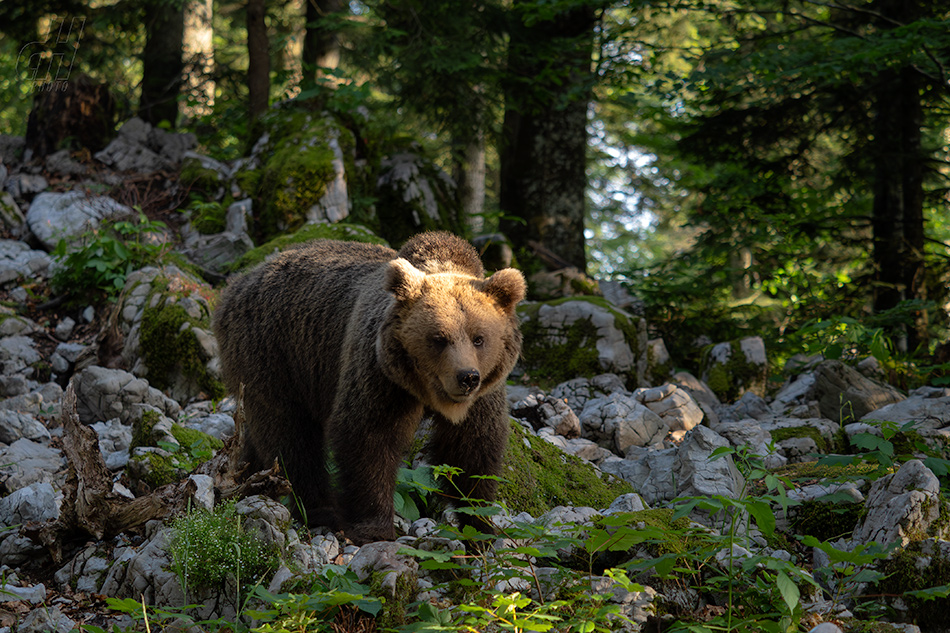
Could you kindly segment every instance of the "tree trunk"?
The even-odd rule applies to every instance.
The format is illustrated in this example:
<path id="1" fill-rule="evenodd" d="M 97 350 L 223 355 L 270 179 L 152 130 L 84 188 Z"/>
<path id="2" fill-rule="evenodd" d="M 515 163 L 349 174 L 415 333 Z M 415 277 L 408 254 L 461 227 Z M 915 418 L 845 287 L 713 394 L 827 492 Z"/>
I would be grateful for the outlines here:
<path id="1" fill-rule="evenodd" d="M 485 138 L 483 133 L 479 132 L 463 147 L 462 155 L 455 165 L 455 178 L 458 188 L 458 195 L 465 220 L 470 230 L 474 233 L 480 233 L 484 227 L 484 207 L 486 188 Z"/>
<path id="2" fill-rule="evenodd" d="M 164 121 L 168 122 L 172 127 L 176 126 L 178 114 L 178 99 L 182 82 L 183 63 L 182 58 L 184 23 L 184 4 L 165 0 L 149 0 L 145 5 L 146 42 L 143 53 L 143 70 L 142 89 L 139 107 L 139 117 L 154 125 Z"/>
<path id="3" fill-rule="evenodd" d="M 540 21 L 528 26 L 520 19 L 518 7 L 527 4 L 522 0 L 514 3 L 516 23 L 511 30 L 509 50 L 509 72 L 514 75 L 505 91 L 506 106 L 501 150 L 500 207 L 505 214 L 521 220 L 503 219 L 501 226 L 516 248 L 532 250 L 530 244 L 535 243 L 581 271 L 586 271 L 584 235 L 587 139 L 587 112 L 590 90 L 594 11 L 586 6 L 561 13 L 552 20 Z"/>
<path id="4" fill-rule="evenodd" d="M 306 24 L 302 56 L 305 79 L 304 83 L 312 82 L 315 77 L 319 77 L 322 73 L 321 69 L 334 69 L 338 66 L 340 58 L 340 43 L 335 27 L 327 25 L 326 18 L 333 14 L 341 13 L 347 6 L 343 0 L 305 0 L 306 8 L 305 14 Z"/>
<path id="5" fill-rule="evenodd" d="M 184 48 L 186 85 L 185 89 L 188 99 L 183 109 L 184 116 L 194 118 L 207 115 L 211 113 L 215 97 L 215 83 L 213 78 L 214 60 L 213 31 L 213 0 L 193 0 L 184 4 L 186 9 L 183 40 Z"/>
<path id="6" fill-rule="evenodd" d="M 901 301 L 926 298 L 923 257 L 925 237 L 923 207 L 923 181 L 926 157 L 922 148 L 921 131 L 923 116 L 920 75 L 913 67 L 908 66 L 885 73 L 875 93 L 874 135 L 871 148 L 874 164 L 873 206 L 872 210 L 873 256 L 876 272 L 874 310 L 879 313 L 896 307 Z M 920 312 L 910 328 L 893 331 L 898 339 L 899 349 L 912 351 L 926 341 L 926 313 Z M 912 5 L 901 0 L 888 0 L 881 3 L 882 14 L 891 17 L 895 23 L 907 23 L 918 18 Z"/>
<path id="7" fill-rule="evenodd" d="M 248 50 L 249 55 L 248 74 L 249 102 L 249 113 L 252 121 L 267 109 L 269 101 L 270 75 L 269 43 L 265 18 L 266 9 L 264 0 L 248 0 L 247 14 Z"/>

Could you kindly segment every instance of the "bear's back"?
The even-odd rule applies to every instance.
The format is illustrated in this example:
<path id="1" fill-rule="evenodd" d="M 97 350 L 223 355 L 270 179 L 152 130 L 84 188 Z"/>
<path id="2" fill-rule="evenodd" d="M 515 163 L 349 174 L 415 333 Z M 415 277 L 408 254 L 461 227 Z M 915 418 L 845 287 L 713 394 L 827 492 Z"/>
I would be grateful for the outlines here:
<path id="1" fill-rule="evenodd" d="M 407 241 L 399 251 L 398 256 L 404 258 L 417 268 L 427 273 L 449 272 L 466 273 L 480 279 L 484 277 L 484 268 L 479 254 L 470 243 L 455 235 L 444 231 L 437 231 L 418 234 Z"/>

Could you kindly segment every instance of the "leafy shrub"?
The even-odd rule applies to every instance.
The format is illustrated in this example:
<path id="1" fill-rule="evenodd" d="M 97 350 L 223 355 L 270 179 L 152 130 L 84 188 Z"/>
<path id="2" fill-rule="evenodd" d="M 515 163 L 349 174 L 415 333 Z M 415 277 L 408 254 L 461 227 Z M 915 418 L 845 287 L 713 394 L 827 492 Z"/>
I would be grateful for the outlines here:
<path id="1" fill-rule="evenodd" d="M 172 525 L 173 535 L 170 545 L 173 568 L 185 588 L 220 588 L 230 579 L 240 588 L 262 580 L 263 575 L 276 566 L 277 551 L 266 546 L 255 534 L 244 530 L 241 518 L 236 511 L 235 503 L 231 501 L 218 506 L 212 511 L 194 510 L 175 520 Z"/>
<path id="2" fill-rule="evenodd" d="M 95 302 L 116 297 L 123 288 L 128 275 L 135 270 L 157 261 L 163 253 L 164 246 L 151 239 L 154 233 L 162 232 L 167 226 L 162 222 L 149 220 L 141 213 L 137 221 L 127 221 L 103 222 L 98 228 L 81 235 L 78 244 L 71 244 L 61 239 L 51 254 L 56 265 L 51 280 L 54 291 L 68 294 L 75 303 Z"/>

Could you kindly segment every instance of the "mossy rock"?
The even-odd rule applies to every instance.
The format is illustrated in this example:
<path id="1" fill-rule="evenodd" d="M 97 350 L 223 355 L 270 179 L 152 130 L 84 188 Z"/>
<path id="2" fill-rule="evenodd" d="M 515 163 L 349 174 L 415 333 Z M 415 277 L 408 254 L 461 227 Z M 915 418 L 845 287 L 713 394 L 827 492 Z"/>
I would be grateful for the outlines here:
<path id="1" fill-rule="evenodd" d="M 235 175 L 236 185 L 253 199 L 254 219 L 252 234 L 256 242 L 265 241 L 285 232 L 297 230 L 309 220 L 309 210 L 321 201 L 337 180 L 341 155 L 348 188 L 356 180 L 354 162 L 356 141 L 352 132 L 329 114 L 312 112 L 299 107 L 271 108 L 263 115 L 260 122 L 264 133 L 254 148 L 251 158 Z M 354 210 L 352 217 L 364 222 L 372 219 L 371 209 Z M 352 199 L 352 193 L 348 189 L 347 198 Z"/>
<path id="2" fill-rule="evenodd" d="M 796 427 L 785 427 L 774 429 L 769 432 L 772 439 L 775 443 L 779 443 L 784 440 L 795 438 L 809 438 L 813 440 L 821 453 L 827 454 L 835 451 L 837 447 L 824 436 L 821 433 L 817 428 L 810 426 L 798 426 Z"/>
<path id="3" fill-rule="evenodd" d="M 795 515 L 790 524 L 790 532 L 794 534 L 812 536 L 820 540 L 834 541 L 840 538 L 849 538 L 858 522 L 865 514 L 864 504 L 854 503 L 847 504 L 826 502 L 818 500 L 804 502 L 795 509 Z"/>
<path id="4" fill-rule="evenodd" d="M 544 302 L 525 303 L 518 307 L 523 337 L 522 363 L 534 382 L 552 386 L 580 376 L 591 377 L 605 373 L 614 373 L 624 378 L 628 389 L 646 385 L 646 330 L 644 322 L 613 307 L 603 297 L 585 296 L 567 298 Z"/>
<path id="5" fill-rule="evenodd" d="M 230 270 L 234 272 L 250 268 L 262 262 L 270 255 L 298 246 L 303 243 L 317 239 L 330 239 L 388 245 L 386 241 L 372 233 L 369 229 L 359 225 L 343 223 L 334 224 L 306 224 L 295 232 L 279 236 L 247 252 L 231 266 Z"/>
<path id="6" fill-rule="evenodd" d="M 205 198 L 214 199 L 225 187 L 226 183 L 221 173 L 214 169 L 203 165 L 201 160 L 194 156 L 188 156 L 183 161 L 179 173 L 179 180 L 189 191 L 202 193 Z"/>
<path id="7" fill-rule="evenodd" d="M 226 391 L 216 371 L 216 343 L 211 333 L 211 311 L 217 293 L 203 282 L 172 266 L 144 269 L 129 276 L 123 294 L 123 302 L 118 308 L 122 317 L 122 327 L 126 336 L 123 357 L 136 375 L 146 377 L 151 385 L 166 392 L 176 400 L 183 401 L 202 394 L 209 399 L 223 397 Z"/>
<path id="8" fill-rule="evenodd" d="M 619 496 L 633 491 L 629 484 L 614 477 L 601 474 L 588 463 L 564 452 L 548 442 L 528 433 L 516 422 L 512 421 L 512 427 L 501 475 L 504 480 L 499 487 L 499 496 L 513 513 L 527 512 L 536 517 L 557 506 L 587 506 L 597 508 L 606 508 Z"/>
<path id="9" fill-rule="evenodd" d="M 702 379 L 719 398 L 723 402 L 734 402 L 746 392 L 750 391 L 761 397 L 765 397 L 768 375 L 768 363 L 766 357 L 757 360 L 748 358 L 752 351 L 745 349 L 748 341 L 762 340 L 755 337 L 712 345 L 704 349 L 702 361 Z"/>
<path id="10" fill-rule="evenodd" d="M 897 550 L 879 565 L 879 570 L 885 576 L 872 587 L 869 593 L 885 596 L 895 596 L 901 603 L 901 611 L 924 631 L 938 631 L 946 629 L 947 615 L 950 610 L 950 597 L 941 597 L 928 600 L 906 596 L 905 592 L 923 590 L 938 587 L 950 586 L 950 558 L 940 552 L 939 541 L 928 540 L 923 542 L 911 542 L 905 548 Z M 893 608 L 894 597 L 886 599 Z"/>
<path id="11" fill-rule="evenodd" d="M 175 456 L 162 451 L 149 452 L 133 455 L 129 461 L 129 475 L 132 480 L 144 482 L 153 490 L 165 485 L 182 480 L 188 474 L 188 470 L 179 467 Z"/>
<path id="12" fill-rule="evenodd" d="M 400 245 L 416 233 L 431 230 L 445 230 L 464 236 L 467 229 L 462 210 L 455 193 L 455 184 L 437 165 L 418 148 L 411 148 L 383 159 L 377 179 L 377 198 L 376 211 L 379 222 L 380 234 L 393 244 Z"/>

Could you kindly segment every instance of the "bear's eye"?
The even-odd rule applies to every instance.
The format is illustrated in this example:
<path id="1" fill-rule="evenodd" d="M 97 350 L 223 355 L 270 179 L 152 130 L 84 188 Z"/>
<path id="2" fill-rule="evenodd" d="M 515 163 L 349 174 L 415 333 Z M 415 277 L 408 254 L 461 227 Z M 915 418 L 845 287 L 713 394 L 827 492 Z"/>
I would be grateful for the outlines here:
<path id="1" fill-rule="evenodd" d="M 481 347 L 484 343 L 484 339 L 481 335 L 477 335 L 473 337 L 472 342 L 475 347 Z"/>
<path id="2" fill-rule="evenodd" d="M 440 334 L 432 336 L 431 340 L 434 347 L 439 348 L 443 348 L 447 346 L 449 342 L 449 340 L 447 336 Z"/>

